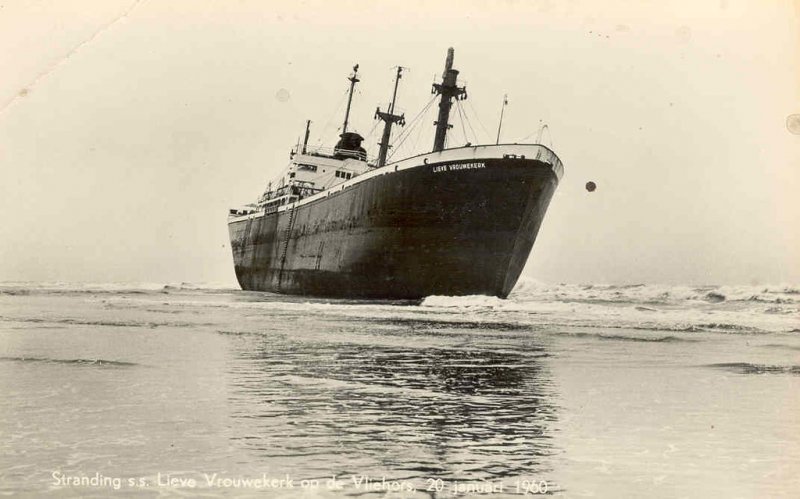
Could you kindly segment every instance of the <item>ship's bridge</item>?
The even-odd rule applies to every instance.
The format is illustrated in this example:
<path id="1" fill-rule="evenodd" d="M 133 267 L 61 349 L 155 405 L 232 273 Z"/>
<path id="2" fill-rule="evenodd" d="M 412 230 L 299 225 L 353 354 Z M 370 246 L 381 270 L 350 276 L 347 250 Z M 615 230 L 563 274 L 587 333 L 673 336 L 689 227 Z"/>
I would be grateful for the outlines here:
<path id="1" fill-rule="evenodd" d="M 322 154 L 318 151 L 301 154 L 295 154 L 289 169 L 287 181 L 288 184 L 306 185 L 318 191 L 325 190 L 370 170 L 371 168 L 365 160 L 347 157 L 342 159 Z"/>
<path id="2" fill-rule="evenodd" d="M 366 161 L 365 155 L 359 154 L 353 154 L 359 157 L 351 157 L 336 150 L 328 148 L 315 148 L 303 153 L 297 153 L 293 155 L 288 171 L 280 180 L 280 186 L 274 189 L 270 187 L 260 198 L 256 204 L 252 204 L 230 210 L 230 216 L 234 217 L 253 214 L 260 212 L 269 213 L 277 211 L 281 207 L 287 205 L 331 188 L 373 169 Z M 345 151 L 356 153 L 360 151 Z"/>

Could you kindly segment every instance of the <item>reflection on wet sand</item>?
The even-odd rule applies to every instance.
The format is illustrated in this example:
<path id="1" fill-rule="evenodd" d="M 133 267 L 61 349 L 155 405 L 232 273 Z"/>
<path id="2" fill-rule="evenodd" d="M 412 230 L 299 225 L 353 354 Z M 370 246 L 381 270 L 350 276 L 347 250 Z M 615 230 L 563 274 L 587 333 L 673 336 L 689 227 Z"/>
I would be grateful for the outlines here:
<path id="1" fill-rule="evenodd" d="M 348 341 L 347 333 L 337 335 L 336 342 L 307 341 L 288 334 L 238 335 L 238 358 L 230 365 L 231 395 L 230 406 L 237 421 L 232 437 L 237 445 L 256 456 L 275 473 L 323 477 L 359 474 L 399 479 L 492 480 L 530 476 L 541 477 L 550 470 L 546 457 L 555 453 L 550 436 L 557 412 L 552 400 L 552 380 L 541 359 L 547 355 L 543 346 L 530 334 L 525 341 L 504 342 L 502 325 L 482 346 L 472 343 L 468 347 L 440 343 L 435 349 L 416 340 L 435 333 L 436 326 L 422 321 L 402 320 L 371 334 L 370 342 Z M 404 346 L 380 341 L 382 336 L 405 336 Z"/>

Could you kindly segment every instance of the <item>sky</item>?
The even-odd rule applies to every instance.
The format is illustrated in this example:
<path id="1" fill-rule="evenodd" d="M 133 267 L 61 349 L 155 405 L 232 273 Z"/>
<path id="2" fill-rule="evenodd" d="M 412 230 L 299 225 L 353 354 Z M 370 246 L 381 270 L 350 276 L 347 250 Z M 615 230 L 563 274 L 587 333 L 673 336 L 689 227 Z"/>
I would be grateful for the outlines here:
<path id="1" fill-rule="evenodd" d="M 303 133 L 306 118 L 312 120 L 310 143 L 332 146 L 343 116 L 343 100 L 352 66 L 358 62 L 361 78 L 353 103 L 351 126 L 366 136 L 373 128 L 375 107 L 390 100 L 395 66 L 407 67 L 398 92 L 398 106 L 410 119 L 431 100 L 430 85 L 441 73 L 447 48 L 455 47 L 455 65 L 468 91 L 466 127 L 456 119 L 447 144 L 494 142 L 503 95 L 509 95 L 502 128 L 503 142 L 540 140 L 558 154 L 566 168 L 523 275 L 545 282 L 596 283 L 733 284 L 800 283 L 800 130 L 788 125 L 800 111 L 800 3 L 786 0 L 445 2 L 335 1 L 266 2 L 262 1 L 148 0 L 0 1 L 0 262 L 0 281 L 179 282 L 235 284 L 226 223 L 228 209 L 253 201 L 287 164 L 289 151 Z M 425 115 L 396 157 L 430 149 L 433 139 L 433 115 Z M 590 179 L 599 186 L 591 194 L 583 187 Z"/>

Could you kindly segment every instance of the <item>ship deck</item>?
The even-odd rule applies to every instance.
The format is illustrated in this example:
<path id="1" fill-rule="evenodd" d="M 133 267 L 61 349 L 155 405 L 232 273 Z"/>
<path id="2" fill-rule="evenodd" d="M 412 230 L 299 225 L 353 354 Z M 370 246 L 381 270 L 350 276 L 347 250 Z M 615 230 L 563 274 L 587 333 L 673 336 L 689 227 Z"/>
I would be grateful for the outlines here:
<path id="1" fill-rule="evenodd" d="M 456 162 L 462 162 L 470 160 L 478 161 L 505 158 L 531 159 L 549 165 L 559 182 L 563 174 L 563 166 L 561 161 L 553 151 L 544 145 L 536 144 L 500 144 L 496 145 L 480 145 L 446 149 L 439 151 L 426 153 L 406 158 L 369 171 L 354 177 L 333 187 L 277 208 L 277 212 L 281 212 L 323 199 L 328 196 L 352 187 L 375 177 L 386 175 L 415 168 L 419 168 L 429 165 Z M 265 211 L 260 210 L 242 215 L 230 215 L 228 222 L 232 223 L 265 216 Z"/>

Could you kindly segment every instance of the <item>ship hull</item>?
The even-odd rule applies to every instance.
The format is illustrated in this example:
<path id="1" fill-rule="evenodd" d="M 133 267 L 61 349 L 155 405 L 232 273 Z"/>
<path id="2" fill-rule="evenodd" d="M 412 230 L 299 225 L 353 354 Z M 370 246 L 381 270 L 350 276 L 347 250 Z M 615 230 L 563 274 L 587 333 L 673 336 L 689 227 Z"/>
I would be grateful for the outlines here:
<path id="1" fill-rule="evenodd" d="M 242 289 L 317 296 L 398 299 L 416 299 L 431 295 L 492 295 L 505 298 L 512 290 L 526 262 L 559 179 L 552 165 L 536 159 L 508 158 L 488 158 L 479 161 L 453 161 L 425 164 L 373 177 L 278 212 L 230 221 L 229 226 L 236 275 Z"/>

